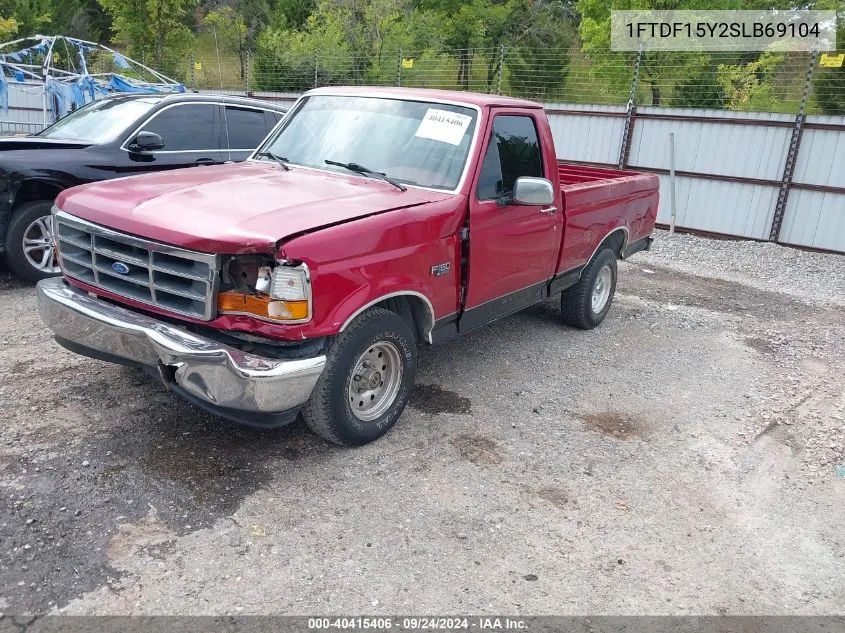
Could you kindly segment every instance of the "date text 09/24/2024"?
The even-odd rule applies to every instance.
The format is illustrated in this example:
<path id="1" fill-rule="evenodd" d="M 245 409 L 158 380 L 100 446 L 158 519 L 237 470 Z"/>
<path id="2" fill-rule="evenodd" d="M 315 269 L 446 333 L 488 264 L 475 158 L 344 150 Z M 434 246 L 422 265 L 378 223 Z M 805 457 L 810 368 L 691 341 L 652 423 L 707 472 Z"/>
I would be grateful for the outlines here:
<path id="1" fill-rule="evenodd" d="M 307 625 L 309 631 L 332 630 L 365 630 L 376 631 L 399 630 L 417 631 L 448 630 L 469 630 L 473 629 L 495 631 L 505 630 L 524 631 L 529 627 L 525 619 L 505 617 L 425 617 L 418 617 L 343 617 L 309 618 Z"/>

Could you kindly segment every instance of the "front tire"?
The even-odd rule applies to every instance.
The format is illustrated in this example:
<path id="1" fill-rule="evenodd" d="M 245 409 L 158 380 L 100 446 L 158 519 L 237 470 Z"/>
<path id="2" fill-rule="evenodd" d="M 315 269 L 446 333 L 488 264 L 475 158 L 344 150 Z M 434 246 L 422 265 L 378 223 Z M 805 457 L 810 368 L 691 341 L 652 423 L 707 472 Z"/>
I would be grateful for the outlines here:
<path id="1" fill-rule="evenodd" d="M 51 210 L 52 202 L 43 200 L 24 203 L 14 210 L 6 235 L 6 262 L 10 269 L 20 277 L 32 282 L 58 275 L 61 272 L 56 258 Z"/>
<path id="2" fill-rule="evenodd" d="M 413 387 L 417 361 L 417 349 L 413 330 L 405 320 L 394 312 L 381 308 L 373 308 L 361 314 L 332 344 L 327 354 L 326 366 L 302 412 L 306 423 L 316 434 L 333 443 L 348 447 L 359 446 L 374 441 L 389 431 L 400 417 L 408 401 Z"/>
<path id="3" fill-rule="evenodd" d="M 562 319 L 565 324 L 583 329 L 591 329 L 597 327 L 604 319 L 610 309 L 615 292 L 617 277 L 617 256 L 613 250 L 606 248 L 599 252 L 583 270 L 579 283 L 563 292 L 561 299 L 561 311 Z"/>

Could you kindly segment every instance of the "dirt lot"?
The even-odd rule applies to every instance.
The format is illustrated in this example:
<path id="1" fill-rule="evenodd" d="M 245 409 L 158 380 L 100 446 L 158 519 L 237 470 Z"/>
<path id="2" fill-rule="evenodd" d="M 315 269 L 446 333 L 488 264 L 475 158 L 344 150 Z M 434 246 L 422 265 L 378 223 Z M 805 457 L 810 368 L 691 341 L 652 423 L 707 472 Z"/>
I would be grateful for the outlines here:
<path id="1" fill-rule="evenodd" d="M 604 326 L 588 333 L 562 327 L 554 303 L 500 321 L 456 343 L 422 351 L 415 400 L 392 434 L 357 451 L 334 448 L 310 435 L 302 422 L 274 433 L 232 427 L 173 397 L 140 372 L 78 357 L 58 347 L 39 323 L 32 289 L 0 271 L 0 611 L 118 614 L 182 613 L 391 614 L 430 613 L 845 614 L 845 298 L 818 289 L 845 275 L 845 257 L 801 254 L 801 274 L 819 283 L 798 282 L 788 267 L 755 275 L 747 245 L 723 246 L 727 263 L 691 273 L 705 244 L 663 237 L 664 245 L 621 266 L 618 297 Z M 795 252 L 767 245 L 766 256 L 792 263 Z"/>

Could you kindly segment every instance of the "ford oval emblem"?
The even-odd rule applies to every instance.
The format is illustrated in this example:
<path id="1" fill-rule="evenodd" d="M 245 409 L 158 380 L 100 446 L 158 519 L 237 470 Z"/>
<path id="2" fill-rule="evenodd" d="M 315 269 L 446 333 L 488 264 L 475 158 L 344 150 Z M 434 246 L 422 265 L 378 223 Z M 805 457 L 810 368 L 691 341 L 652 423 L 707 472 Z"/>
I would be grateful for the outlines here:
<path id="1" fill-rule="evenodd" d="M 122 262 L 114 262 L 111 266 L 114 271 L 120 274 L 124 275 L 129 273 L 130 269 L 128 265 Z"/>

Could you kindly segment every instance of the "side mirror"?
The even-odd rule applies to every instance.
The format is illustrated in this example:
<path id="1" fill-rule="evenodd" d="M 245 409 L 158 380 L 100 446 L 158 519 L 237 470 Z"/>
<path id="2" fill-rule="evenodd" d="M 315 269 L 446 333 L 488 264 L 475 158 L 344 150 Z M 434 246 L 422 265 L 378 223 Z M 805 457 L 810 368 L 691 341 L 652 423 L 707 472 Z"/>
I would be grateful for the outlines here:
<path id="1" fill-rule="evenodd" d="M 160 135 L 147 131 L 141 131 L 128 146 L 129 150 L 134 153 L 141 153 L 163 149 L 165 145 Z"/>
<path id="2" fill-rule="evenodd" d="M 512 203 L 517 205 L 542 206 L 553 204 L 555 197 L 553 184 L 548 180 L 544 178 L 532 177 L 520 177 L 515 180 L 512 198 Z"/>

